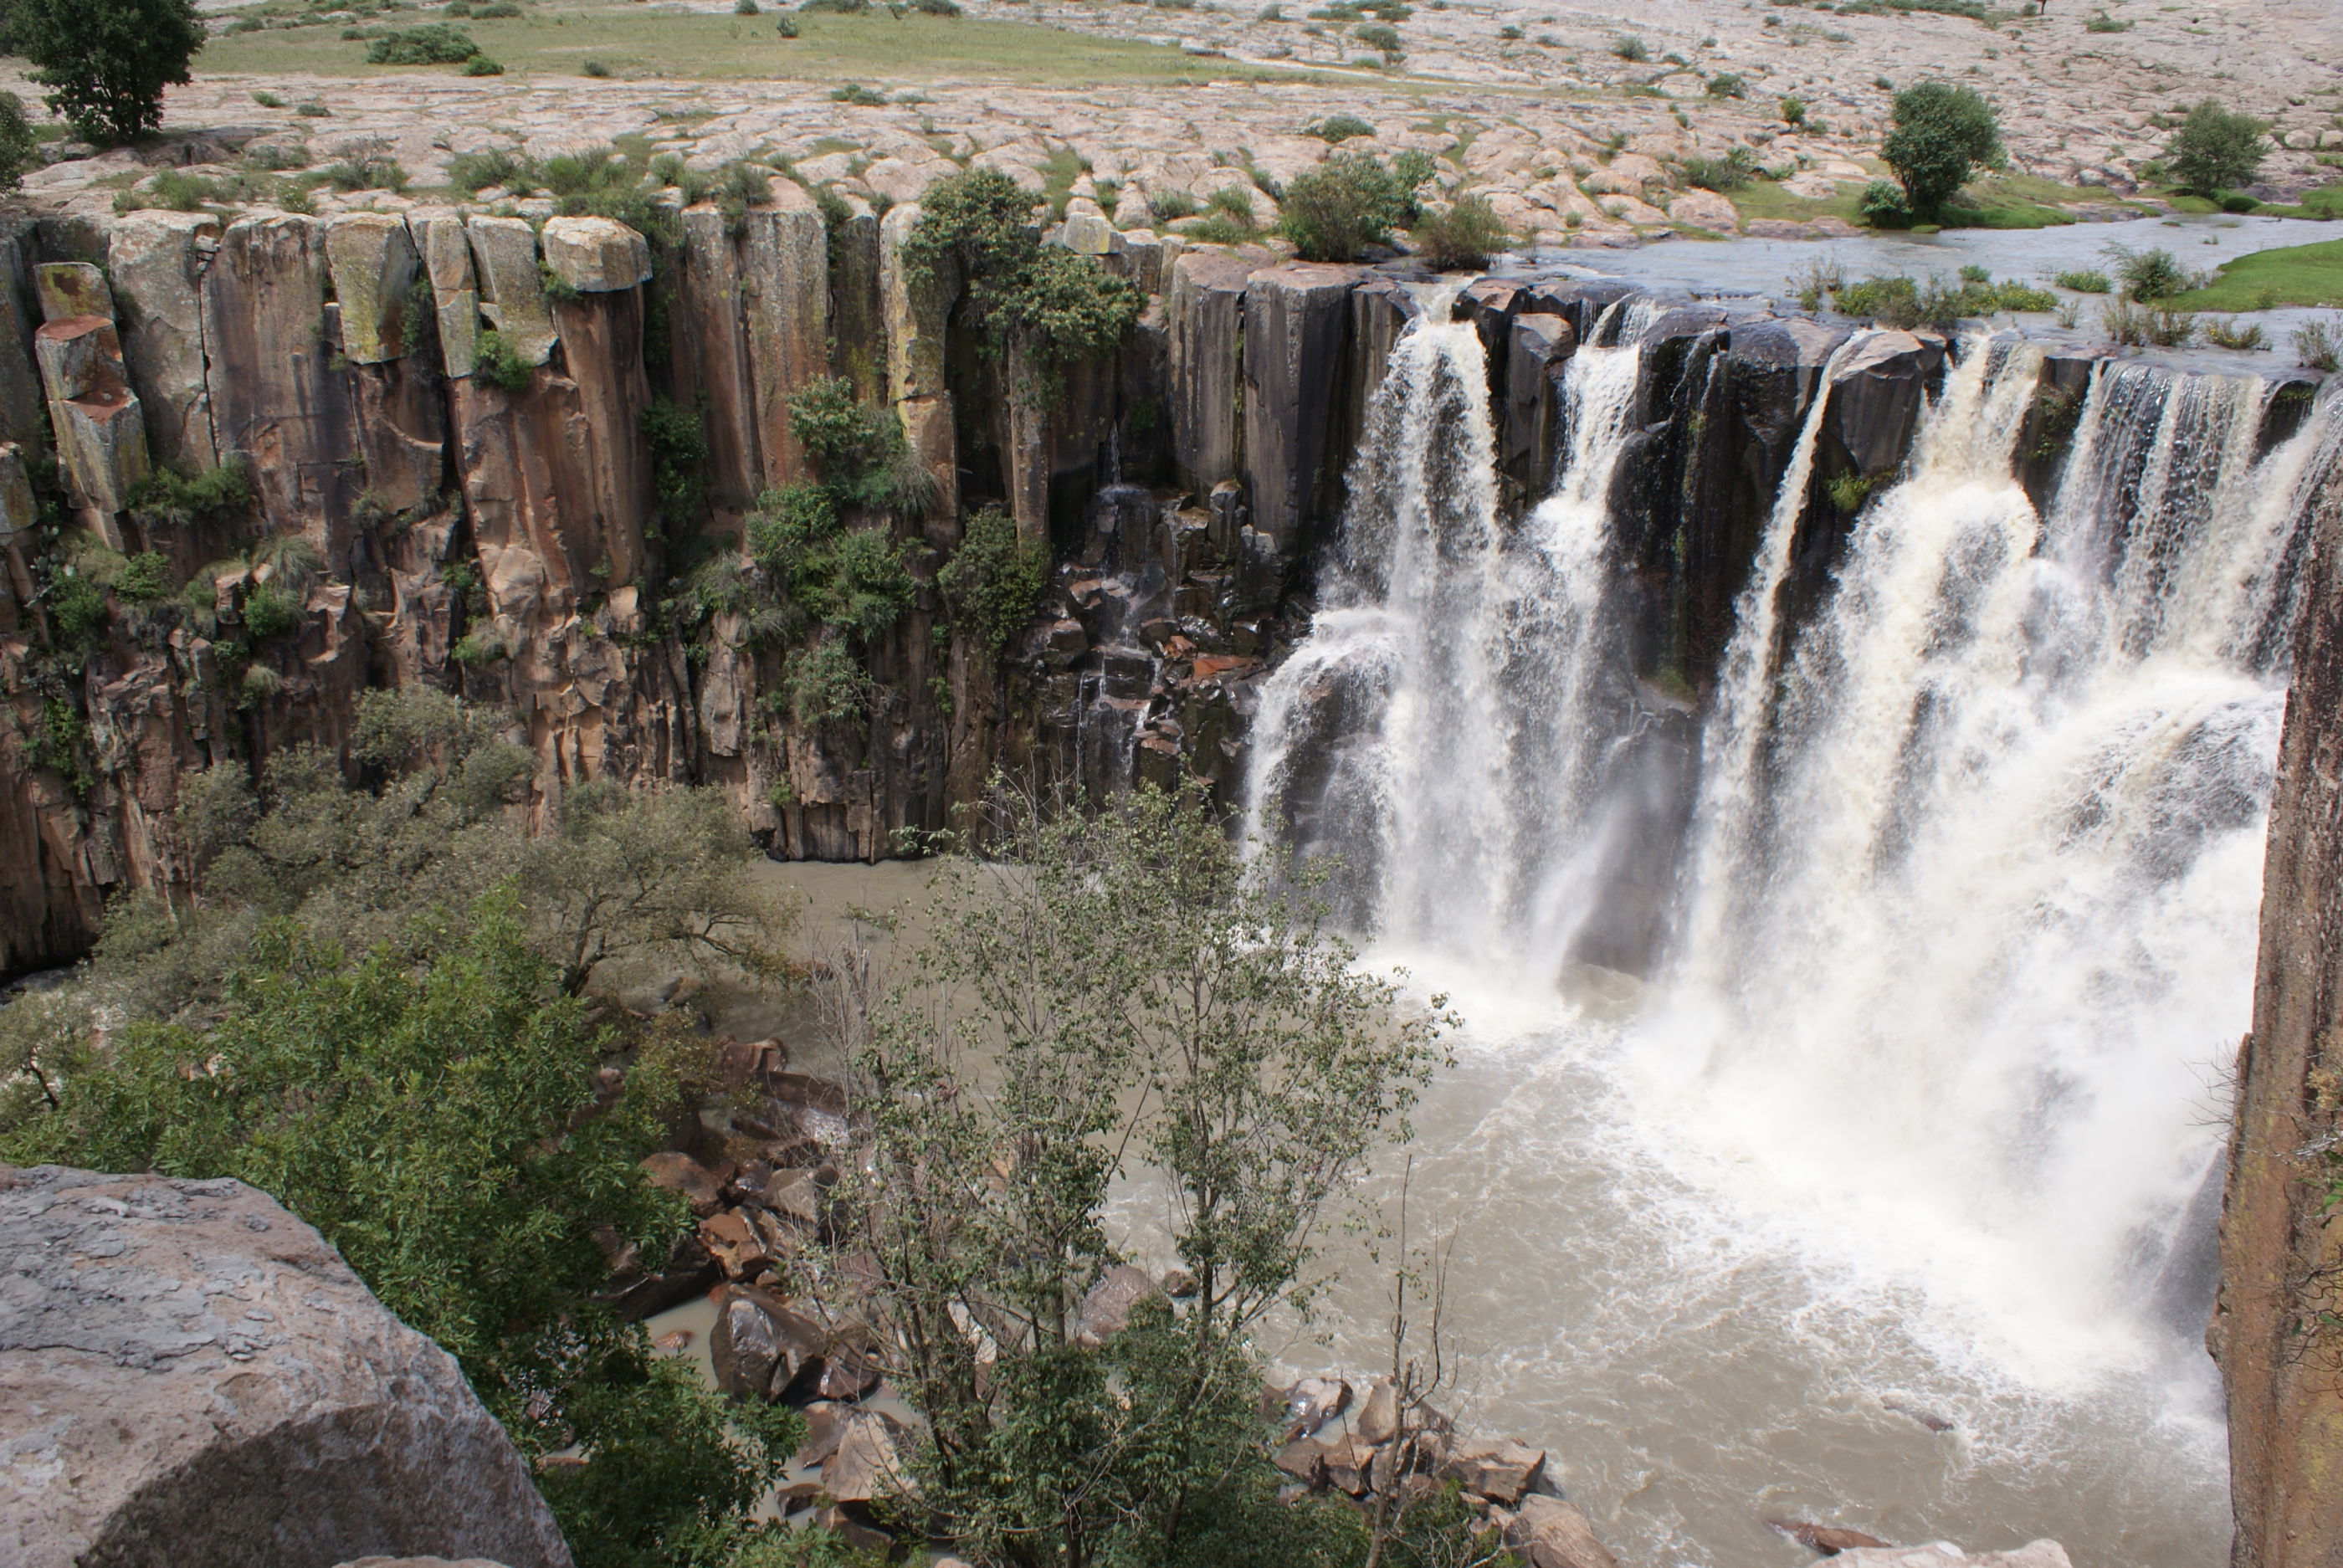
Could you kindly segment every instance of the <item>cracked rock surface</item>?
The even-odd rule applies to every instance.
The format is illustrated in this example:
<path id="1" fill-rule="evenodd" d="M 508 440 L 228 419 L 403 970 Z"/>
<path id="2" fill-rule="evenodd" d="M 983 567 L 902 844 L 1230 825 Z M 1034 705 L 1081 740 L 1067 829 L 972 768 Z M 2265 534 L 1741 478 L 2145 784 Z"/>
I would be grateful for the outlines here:
<path id="1" fill-rule="evenodd" d="M 488 1558 L 514 1568 L 568 1568 L 571 1558 L 521 1459 L 447 1354 L 385 1310 L 315 1230 L 244 1183 L 0 1166 L 0 1560 L 16 1568 L 314 1568 L 372 1555 Z"/>

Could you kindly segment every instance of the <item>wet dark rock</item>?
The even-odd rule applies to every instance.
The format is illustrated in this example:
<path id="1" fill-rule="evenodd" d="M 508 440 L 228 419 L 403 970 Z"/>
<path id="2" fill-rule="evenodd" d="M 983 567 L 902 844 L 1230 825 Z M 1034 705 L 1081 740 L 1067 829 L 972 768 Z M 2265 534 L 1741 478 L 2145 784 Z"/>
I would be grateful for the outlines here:
<path id="1" fill-rule="evenodd" d="M 1797 1520 L 1768 1519 L 1766 1524 L 1825 1557 L 1858 1548 L 1885 1547 L 1891 1544 L 1859 1531 Z"/>

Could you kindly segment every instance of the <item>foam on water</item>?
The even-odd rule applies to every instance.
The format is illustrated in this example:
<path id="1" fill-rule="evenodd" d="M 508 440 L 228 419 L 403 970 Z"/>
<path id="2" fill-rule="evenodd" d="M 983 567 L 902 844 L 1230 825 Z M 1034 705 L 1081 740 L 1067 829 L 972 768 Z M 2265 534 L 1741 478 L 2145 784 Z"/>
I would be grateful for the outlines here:
<path id="1" fill-rule="evenodd" d="M 2343 440 L 2331 406 L 2265 454 L 2263 383 L 2103 365 L 2088 387 L 2058 496 L 2039 516 L 2013 474 L 2040 358 L 2022 344 L 1966 343 L 1926 409 L 1906 472 L 1859 515 L 1825 603 L 1796 628 L 1778 618 L 1834 364 L 1806 411 L 1708 709 L 1676 946 L 1655 978 L 1559 990 L 1624 789 L 1610 498 L 1639 409 L 1640 347 L 1583 347 L 1567 372 L 1565 456 L 1552 497 L 1511 531 L 1497 518 L 1478 339 L 1431 314 L 1401 342 L 1354 475 L 1349 555 L 1307 639 L 1270 681 L 1256 723 L 1252 825 L 1350 861 L 1349 911 L 1385 961 L 1453 996 L 1472 1030 L 1459 1070 L 1417 1117 L 1417 1203 L 1460 1224 L 1455 1285 L 1490 1420 L 1549 1442 L 1578 1470 L 1572 1485 L 1621 1544 L 1657 1561 L 1796 1561 L 1753 1520 L 1767 1511 L 1846 1515 L 1885 1535 L 2001 1547 L 2055 1533 L 2083 1563 L 2214 1564 L 2227 1537 L 2219 1412 L 2199 1334 L 2210 1284 L 2203 1261 L 2226 1069 L 2249 1013 L 2263 823 L 2275 761 L 2302 513 Z M 1373 1282 L 1351 1278 L 1337 1299 L 1373 1322 Z M 1938 1436 L 1903 1408 L 1952 1421 Z"/>

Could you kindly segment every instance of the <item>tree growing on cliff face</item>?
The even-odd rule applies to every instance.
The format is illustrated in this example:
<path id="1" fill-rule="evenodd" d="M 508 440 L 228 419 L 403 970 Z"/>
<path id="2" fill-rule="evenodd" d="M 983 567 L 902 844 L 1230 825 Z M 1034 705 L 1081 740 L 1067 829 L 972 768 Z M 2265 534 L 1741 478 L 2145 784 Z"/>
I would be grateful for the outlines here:
<path id="1" fill-rule="evenodd" d="M 1112 352 L 1137 321 L 1145 302 L 1137 286 L 1061 246 L 1041 245 L 1031 228 L 1035 201 L 1004 173 L 980 167 L 940 180 L 921 196 L 921 218 L 900 246 L 900 255 L 917 286 L 946 298 L 957 297 L 961 320 L 988 357 L 1013 357 L 1016 363 L 1014 394 L 1030 401 L 1045 396 L 1063 365 Z"/>
<path id="2" fill-rule="evenodd" d="M 2198 103 L 2174 134 L 2167 147 L 2167 160 L 2181 189 L 2209 196 L 2251 182 L 2268 152 L 2268 124 L 2248 115 L 2232 112 L 2209 96 Z"/>
<path id="3" fill-rule="evenodd" d="M 920 1507 L 983 1561 L 1020 1565 L 1338 1563 L 1358 1560 L 1363 1527 L 1345 1505 L 1279 1507 L 1254 1402 L 1261 1380 L 1249 1333 L 1277 1304 L 1307 1305 L 1315 1244 L 1376 1145 L 1405 1135 L 1407 1109 L 1436 1064 L 1445 1015 L 1405 1010 L 1390 981 L 1354 972 L 1350 948 L 1321 928 L 1312 910 L 1252 878 L 1199 800 L 1141 789 L 1100 816 L 1048 813 L 1033 799 L 997 796 L 987 823 L 988 860 L 953 859 L 941 871 L 928 940 L 903 984 L 881 990 L 858 957 L 830 965 L 824 1001 L 855 1067 L 858 1110 L 872 1118 L 873 1151 L 835 1193 L 876 1312 L 892 1378 L 930 1422 L 918 1460 Z M 1132 1289 L 1107 1211 L 1110 1189 L 1125 1175 L 1152 1182 L 1192 1293 L 1176 1309 L 1149 1289 L 1125 1298 L 1121 1322 L 1102 1322 L 1093 1287 Z"/>
<path id="4" fill-rule="evenodd" d="M 1933 219 L 1977 169 L 2000 166 L 2004 154 L 1992 106 L 1972 89 L 1931 80 L 1897 92 L 1892 103 L 1892 127 L 1880 151 L 1902 188 L 1911 213 Z"/>
<path id="5" fill-rule="evenodd" d="M 204 29 L 192 0 L 10 0 L 5 29 L 11 47 L 34 64 L 34 78 L 50 89 L 45 101 L 87 140 L 125 143 L 160 126 L 165 86 L 191 81 L 189 62 L 204 43 Z"/>

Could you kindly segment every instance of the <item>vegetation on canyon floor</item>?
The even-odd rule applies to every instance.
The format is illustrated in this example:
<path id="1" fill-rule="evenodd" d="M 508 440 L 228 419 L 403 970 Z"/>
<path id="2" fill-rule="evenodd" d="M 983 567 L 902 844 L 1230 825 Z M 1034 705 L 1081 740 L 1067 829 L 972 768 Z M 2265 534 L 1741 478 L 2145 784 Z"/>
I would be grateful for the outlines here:
<path id="1" fill-rule="evenodd" d="M 1094 816 L 997 795 L 985 822 L 986 860 L 950 856 L 936 879 L 931 936 L 891 978 L 851 950 L 808 970 L 788 957 L 787 911 L 753 893 L 729 806 L 711 792 L 568 792 L 556 832 L 529 839 L 515 808 L 532 774 L 502 715 L 415 691 L 363 699 L 347 773 L 314 749 L 282 753 L 256 794 L 233 767 L 192 780 L 179 825 L 197 858 L 191 888 L 115 910 L 95 959 L 65 985 L 0 1009 L 0 1159 L 246 1180 L 317 1226 L 393 1311 L 447 1346 L 527 1453 L 585 1568 L 860 1563 L 834 1536 L 755 1524 L 749 1513 L 806 1429 L 785 1402 L 723 1402 L 598 1295 L 619 1254 L 661 1259 L 691 1225 L 681 1201 L 638 1168 L 678 1121 L 728 1103 L 706 1036 L 684 1010 L 638 1016 L 609 998 L 611 966 L 659 950 L 769 985 L 816 984 L 868 1148 L 827 1198 L 822 1243 L 789 1263 L 791 1290 L 835 1294 L 850 1279 L 888 1376 L 927 1418 L 904 1446 L 915 1484 L 885 1515 L 912 1538 L 958 1539 L 988 1563 L 1190 1565 L 1506 1563 L 1490 1542 L 1464 1550 L 1470 1511 L 1438 1487 L 1379 1514 L 1324 1495 L 1280 1500 L 1251 1335 L 1272 1308 L 1307 1306 L 1316 1243 L 1373 1150 L 1405 1135 L 1408 1105 L 1443 1058 L 1441 1004 L 1413 1010 L 1319 925 L 1305 876 L 1274 886 L 1253 878 L 1198 799 L 1143 790 Z M 1074 1337 L 1084 1293 L 1124 1253 L 1106 1208 L 1110 1185 L 1144 1170 L 1164 1183 L 1174 1217 L 1169 1241 L 1196 1286 L 1180 1307 L 1150 1301 L 1104 1342 Z"/>

